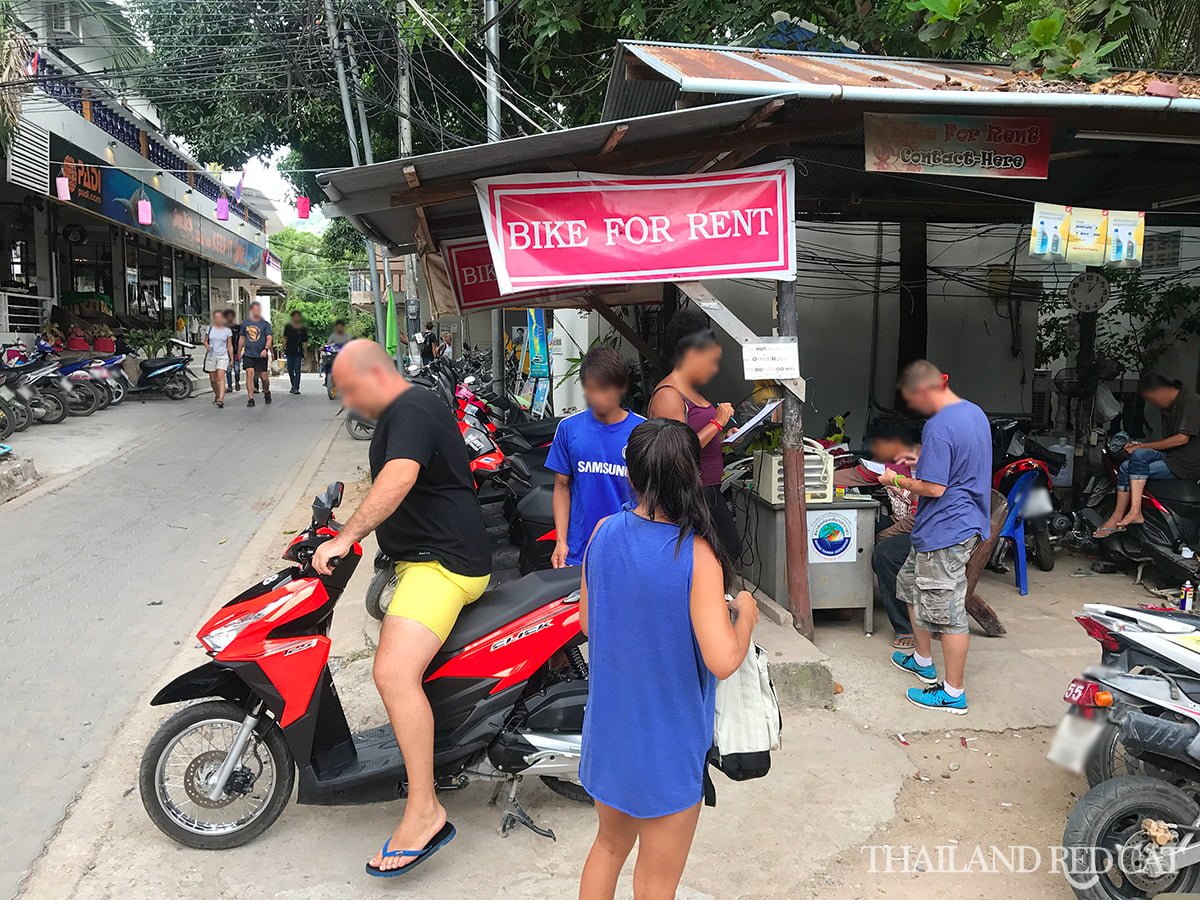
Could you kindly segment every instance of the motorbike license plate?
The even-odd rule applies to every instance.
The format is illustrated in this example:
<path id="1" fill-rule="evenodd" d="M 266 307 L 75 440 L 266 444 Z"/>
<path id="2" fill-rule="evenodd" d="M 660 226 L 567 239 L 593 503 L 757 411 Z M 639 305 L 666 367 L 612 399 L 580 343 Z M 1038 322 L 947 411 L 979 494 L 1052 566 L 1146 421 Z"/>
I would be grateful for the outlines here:
<path id="1" fill-rule="evenodd" d="M 16 390 L 18 395 L 25 400 L 32 400 L 35 395 L 33 390 L 26 385 L 19 385 Z"/>
<path id="2" fill-rule="evenodd" d="M 1022 514 L 1024 519 L 1027 520 L 1052 513 L 1054 509 L 1053 501 L 1049 492 L 1045 487 L 1037 487 L 1030 491 L 1027 496 Z"/>
<path id="3" fill-rule="evenodd" d="M 1104 722 L 1096 719 L 1087 719 L 1069 712 L 1060 722 L 1046 758 L 1076 774 L 1081 774 L 1091 753 L 1099 740 L 1104 729 Z"/>
<path id="4" fill-rule="evenodd" d="M 73 391 L 73 384 L 70 378 L 64 377 L 59 379 L 59 387 L 65 392 L 69 393 Z"/>
<path id="5" fill-rule="evenodd" d="M 5 385 L 0 385 L 0 399 L 10 401 L 16 398 L 17 394 Z"/>

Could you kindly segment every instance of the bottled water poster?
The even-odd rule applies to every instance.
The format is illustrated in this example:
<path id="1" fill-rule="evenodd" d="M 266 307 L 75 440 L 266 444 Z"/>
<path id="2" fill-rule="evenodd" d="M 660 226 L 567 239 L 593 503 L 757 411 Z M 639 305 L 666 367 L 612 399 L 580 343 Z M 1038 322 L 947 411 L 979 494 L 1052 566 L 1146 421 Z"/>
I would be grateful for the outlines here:
<path id="1" fill-rule="evenodd" d="M 1072 211 L 1070 207 L 1053 204 L 1036 203 L 1032 223 L 1029 256 L 1058 262 L 1065 260 Z"/>
<path id="2" fill-rule="evenodd" d="M 1111 210 L 1108 214 L 1108 240 L 1105 254 L 1107 265 L 1127 268 L 1141 266 L 1143 248 L 1145 233 L 1145 212 Z"/>

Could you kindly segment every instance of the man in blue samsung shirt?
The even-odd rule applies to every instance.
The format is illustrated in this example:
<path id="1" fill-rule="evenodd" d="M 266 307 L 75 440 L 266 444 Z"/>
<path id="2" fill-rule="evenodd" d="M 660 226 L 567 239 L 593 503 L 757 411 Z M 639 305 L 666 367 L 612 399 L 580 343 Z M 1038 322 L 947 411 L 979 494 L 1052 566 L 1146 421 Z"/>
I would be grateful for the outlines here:
<path id="1" fill-rule="evenodd" d="M 903 398 L 914 411 L 931 417 L 925 425 L 914 477 L 906 477 L 888 468 L 879 479 L 882 484 L 912 492 L 919 497 L 912 534 L 912 551 L 897 577 L 897 597 L 909 604 L 916 648 L 912 654 L 897 652 L 891 657 L 894 666 L 913 675 L 929 687 L 908 689 L 907 700 L 919 707 L 961 715 L 966 713 L 965 667 L 970 639 L 966 608 L 967 566 L 971 553 L 990 533 L 991 434 L 987 415 L 976 405 L 958 396 L 948 386 L 949 378 L 930 362 L 920 359 L 904 368 L 899 385 Z M 940 633 L 945 666 L 944 678 L 940 681 L 932 657 L 932 633 Z"/>
<path id="2" fill-rule="evenodd" d="M 629 369 L 625 360 L 614 348 L 603 347 L 590 350 L 582 360 L 579 374 L 588 408 L 565 419 L 559 424 L 545 466 L 556 473 L 553 495 L 553 514 L 558 538 L 551 562 L 555 568 L 582 563 L 584 550 L 597 523 L 603 518 L 617 512 L 626 501 L 633 499 L 625 462 L 625 448 L 629 434 L 644 418 L 621 407 L 628 385 Z"/>

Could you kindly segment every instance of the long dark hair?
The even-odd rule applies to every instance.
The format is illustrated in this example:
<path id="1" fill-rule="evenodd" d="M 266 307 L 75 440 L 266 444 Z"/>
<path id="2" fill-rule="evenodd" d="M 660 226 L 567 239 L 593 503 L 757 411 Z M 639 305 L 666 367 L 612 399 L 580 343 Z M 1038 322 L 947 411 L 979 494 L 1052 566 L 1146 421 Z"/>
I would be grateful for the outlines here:
<path id="1" fill-rule="evenodd" d="M 721 565 L 725 587 L 732 583 L 732 564 L 718 535 L 703 493 L 700 471 L 700 445 L 694 430 L 679 421 L 663 418 L 652 418 L 636 426 L 631 433 L 626 448 L 626 460 L 630 481 L 639 500 L 652 518 L 659 512 L 680 528 L 675 552 L 680 549 L 684 541 L 695 535 L 707 541 Z"/>
<path id="2" fill-rule="evenodd" d="M 694 349 L 706 349 L 717 346 L 719 342 L 707 316 L 699 310 L 689 307 L 676 312 L 668 322 L 664 332 L 663 351 L 673 366 L 677 366 L 687 351 Z"/>

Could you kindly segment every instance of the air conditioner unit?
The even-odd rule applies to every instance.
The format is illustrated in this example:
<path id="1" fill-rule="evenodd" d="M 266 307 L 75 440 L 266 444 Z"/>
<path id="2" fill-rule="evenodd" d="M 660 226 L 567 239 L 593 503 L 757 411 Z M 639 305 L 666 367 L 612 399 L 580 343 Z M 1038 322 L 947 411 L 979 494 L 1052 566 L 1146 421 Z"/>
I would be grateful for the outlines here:
<path id="1" fill-rule="evenodd" d="M 74 3 L 67 0 L 50 3 L 48 9 L 49 30 L 54 43 L 60 46 L 80 43 L 82 39 L 82 18 Z"/>

